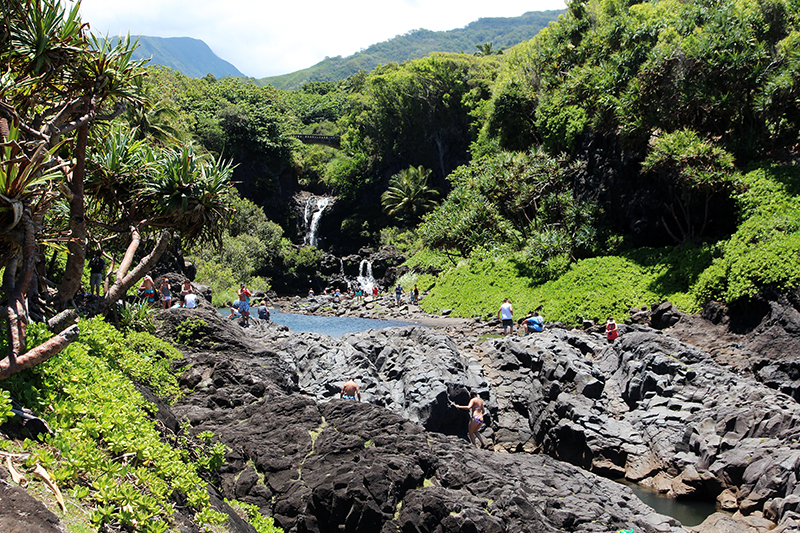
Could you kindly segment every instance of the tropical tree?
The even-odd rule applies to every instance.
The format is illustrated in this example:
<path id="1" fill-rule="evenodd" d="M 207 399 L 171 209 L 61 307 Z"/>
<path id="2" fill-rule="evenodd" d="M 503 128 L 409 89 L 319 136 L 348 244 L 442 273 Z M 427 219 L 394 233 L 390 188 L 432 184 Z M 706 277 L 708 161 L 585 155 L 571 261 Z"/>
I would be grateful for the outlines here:
<path id="1" fill-rule="evenodd" d="M 171 187 L 157 188 L 159 180 L 139 181 L 144 176 L 171 176 L 168 165 L 160 167 L 155 163 L 169 158 L 128 136 L 116 134 L 98 151 L 91 150 L 99 137 L 90 136 L 90 124 L 98 127 L 122 115 L 128 105 L 146 104 L 139 92 L 144 62 L 131 60 L 136 44 L 126 37 L 117 43 L 91 35 L 79 15 L 79 2 L 68 7 L 58 0 L 9 0 L 0 6 L 0 62 L 5 68 L 0 80 L 0 270 L 4 273 L 0 297 L 0 318 L 7 319 L 10 354 L 0 362 L 0 380 L 55 355 L 78 334 L 72 327 L 31 351 L 26 348 L 26 326 L 30 320 L 44 320 L 68 306 L 81 283 L 88 239 L 113 239 L 115 232 L 133 237 L 119 268 L 115 284 L 98 310 L 102 312 L 153 265 L 168 243 L 173 227 L 185 239 L 217 239 L 218 228 L 227 222 L 224 191 L 229 187 L 230 166 L 218 161 L 197 166 L 191 177 L 179 184 L 186 201 L 165 205 L 160 193 Z M 43 249 L 53 242 L 66 243 L 66 264 L 59 286 L 45 277 Z M 153 250 L 129 272 L 142 230 L 162 231 Z M 50 326 L 57 331 L 69 325 L 69 320 L 49 320 Z M 87 157 L 98 157 L 88 164 L 95 172 L 86 180 Z"/>
<path id="2" fill-rule="evenodd" d="M 388 214 L 394 216 L 408 215 L 411 221 L 416 221 L 424 214 L 437 205 L 438 192 L 428 186 L 428 181 L 431 171 L 420 166 L 405 169 L 392 177 L 389 184 L 389 188 L 382 194 L 381 200 L 384 211 Z"/>
<path id="3" fill-rule="evenodd" d="M 473 55 L 479 56 L 502 55 L 502 50 L 494 51 L 492 42 L 486 42 L 480 45 L 476 45 L 477 51 Z"/>
<path id="4" fill-rule="evenodd" d="M 721 148 L 702 138 L 693 130 L 683 129 L 678 131 L 655 137 L 652 141 L 650 151 L 642 164 L 642 171 L 655 177 L 676 190 L 674 194 L 670 194 L 666 209 L 668 216 L 662 217 L 662 222 L 669 235 L 678 243 L 692 242 L 704 236 L 709 220 L 712 202 L 716 197 L 723 201 L 727 200 L 735 185 L 734 160 L 733 156 Z"/>

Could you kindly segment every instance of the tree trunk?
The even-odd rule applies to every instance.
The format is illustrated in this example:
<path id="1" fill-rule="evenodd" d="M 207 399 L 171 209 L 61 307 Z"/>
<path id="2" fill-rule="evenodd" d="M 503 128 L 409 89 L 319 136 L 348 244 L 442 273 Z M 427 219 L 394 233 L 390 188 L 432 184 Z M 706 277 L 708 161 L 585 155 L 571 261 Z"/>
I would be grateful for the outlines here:
<path id="1" fill-rule="evenodd" d="M 57 309 L 63 309 L 79 289 L 85 261 L 87 236 L 85 214 L 84 187 L 85 167 L 89 125 L 84 123 L 78 130 L 75 153 L 76 157 L 76 164 L 71 176 L 70 189 L 72 196 L 70 203 L 70 216 L 69 220 L 70 232 L 70 238 L 67 245 L 69 253 L 63 279 L 59 289 L 55 304 Z"/>
<path id="2" fill-rule="evenodd" d="M 152 252 L 147 256 L 132 270 L 127 275 L 119 276 L 106 294 L 103 301 L 96 314 L 106 313 L 114 303 L 123 298 L 129 289 L 136 283 L 143 278 L 146 273 L 155 266 L 165 250 L 169 242 L 171 236 L 169 230 L 163 230 Z M 128 248 L 138 246 L 138 242 L 132 241 Z M 122 268 L 118 271 L 122 273 Z"/>
<path id="3" fill-rule="evenodd" d="M 59 353 L 71 343 L 79 335 L 79 329 L 77 325 L 74 325 L 63 332 L 53 337 L 46 342 L 35 348 L 28 351 L 24 354 L 14 358 L 11 354 L 0 362 L 0 380 L 6 379 L 22 371 L 33 367 L 46 361 Z"/>

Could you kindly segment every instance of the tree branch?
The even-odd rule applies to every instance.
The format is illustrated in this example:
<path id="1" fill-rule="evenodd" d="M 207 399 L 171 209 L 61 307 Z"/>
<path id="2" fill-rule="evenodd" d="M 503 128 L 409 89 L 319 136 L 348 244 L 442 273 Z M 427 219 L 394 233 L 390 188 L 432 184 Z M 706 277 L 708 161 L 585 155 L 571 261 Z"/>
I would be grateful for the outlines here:
<path id="1" fill-rule="evenodd" d="M 0 362 L 0 380 L 6 379 L 22 371 L 33 367 L 51 358 L 59 353 L 78 337 L 79 333 L 79 329 L 77 325 L 73 325 L 61 333 L 53 337 L 44 343 L 20 356 L 14 357 L 11 354 Z"/>
<path id="2" fill-rule="evenodd" d="M 168 245 L 171 236 L 169 230 L 163 230 L 153 250 L 148 256 L 144 257 L 136 267 L 123 277 L 118 277 L 106 295 L 97 313 L 105 313 L 114 303 L 125 295 L 128 289 L 141 279 L 158 261 Z"/>

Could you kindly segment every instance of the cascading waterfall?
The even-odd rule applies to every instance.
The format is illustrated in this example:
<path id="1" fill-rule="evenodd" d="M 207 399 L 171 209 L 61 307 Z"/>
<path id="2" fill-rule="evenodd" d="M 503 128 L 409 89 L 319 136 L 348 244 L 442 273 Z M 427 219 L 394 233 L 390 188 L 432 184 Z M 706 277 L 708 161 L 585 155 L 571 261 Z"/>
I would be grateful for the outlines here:
<path id="1" fill-rule="evenodd" d="M 357 278 L 358 284 L 365 293 L 366 294 L 371 294 L 374 286 L 376 285 L 372 270 L 372 262 L 365 259 L 361 261 L 359 268 L 359 274 Z"/>
<path id="2" fill-rule="evenodd" d="M 324 211 L 331 202 L 331 198 L 321 197 L 309 196 L 306 205 L 304 213 L 304 226 L 305 230 L 304 245 L 308 245 L 318 247 L 317 231 L 319 226 L 320 219 Z"/>

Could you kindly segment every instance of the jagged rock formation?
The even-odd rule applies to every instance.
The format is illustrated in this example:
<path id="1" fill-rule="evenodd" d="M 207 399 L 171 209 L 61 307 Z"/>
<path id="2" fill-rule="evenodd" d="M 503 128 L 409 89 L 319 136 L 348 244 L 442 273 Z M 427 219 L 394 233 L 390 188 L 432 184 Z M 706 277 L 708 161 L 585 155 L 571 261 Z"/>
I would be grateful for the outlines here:
<path id="1" fill-rule="evenodd" d="M 623 486 L 544 455 L 500 454 L 471 447 L 465 439 L 425 430 L 423 426 L 391 411 L 419 417 L 423 424 L 448 417 L 418 416 L 435 411 L 414 407 L 427 398 L 446 396 L 446 381 L 467 378 L 477 370 L 465 365 L 454 344 L 440 333 L 417 327 L 356 334 L 337 339 L 315 334 L 289 334 L 278 325 L 260 323 L 246 330 L 206 313 L 202 318 L 206 329 L 187 350 L 182 384 L 189 394 L 170 410 L 177 418 L 190 421 L 194 431 L 213 430 L 230 451 L 220 476 L 222 495 L 258 505 L 265 513 L 273 516 L 286 531 L 410 531 L 611 531 L 633 526 L 637 531 L 684 531 L 675 520 L 654 513 Z M 365 388 L 365 396 L 382 401 L 388 407 L 335 399 L 321 402 L 299 389 L 304 388 L 323 399 L 335 396 L 328 371 L 344 365 L 363 365 L 383 383 Z M 162 335 L 174 335 L 175 327 L 193 314 L 185 309 L 162 312 Z M 431 390 L 441 389 L 441 393 L 413 395 L 410 385 L 421 385 L 424 374 L 431 378 Z M 400 390 L 409 392 L 407 399 L 395 400 Z M 433 369 L 433 361 L 453 367 Z M 451 418 L 464 412 L 449 409 Z M 459 419 L 462 435 L 467 422 Z M 218 343 L 202 340 L 217 337 Z"/>
<path id="2" fill-rule="evenodd" d="M 800 406 L 793 395 L 794 357 L 773 354 L 763 362 L 748 351 L 757 341 L 721 334 L 708 351 L 676 339 L 678 335 L 695 342 L 713 331 L 700 327 L 687 334 L 687 320 L 668 306 L 653 306 L 648 310 L 634 310 L 639 322 L 661 324 L 663 332 L 642 324 L 622 325 L 620 338 L 610 345 L 596 328 L 580 331 L 553 325 L 537 335 L 479 340 L 491 325 L 462 321 L 457 328 L 435 330 L 414 326 L 346 335 L 339 339 L 317 334 L 294 333 L 282 326 L 257 320 L 249 329 L 223 319 L 211 308 L 165 310 L 159 313 L 159 335 L 181 342 L 184 398 L 170 408 L 158 402 L 160 418 L 168 428 L 189 420 L 195 433 L 211 429 L 230 451 L 218 479 L 219 495 L 255 504 L 289 532 L 363 531 L 397 532 L 492 531 L 614 531 L 622 529 L 650 532 L 686 531 L 674 520 L 654 513 L 625 487 L 606 478 L 626 477 L 674 497 L 710 499 L 736 515 L 716 514 L 691 531 L 789 532 L 800 529 Z M 465 438 L 466 412 L 448 407 L 447 398 L 466 404 L 466 387 L 477 389 L 491 410 L 483 433 L 492 449 L 473 449 Z M 355 373 L 362 387 L 364 403 L 336 400 L 342 381 Z M 780 327 L 792 313 L 786 310 L 765 316 Z M 181 337 L 186 319 L 194 321 L 192 338 Z M 248 531 L 243 525 L 229 525 L 231 531 Z M 790 335 L 790 327 L 772 335 Z"/>

